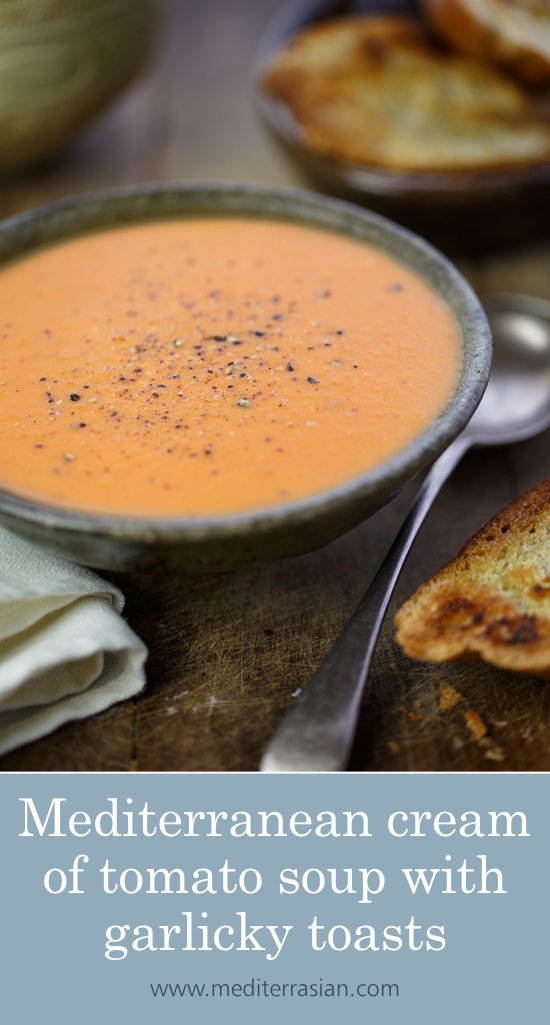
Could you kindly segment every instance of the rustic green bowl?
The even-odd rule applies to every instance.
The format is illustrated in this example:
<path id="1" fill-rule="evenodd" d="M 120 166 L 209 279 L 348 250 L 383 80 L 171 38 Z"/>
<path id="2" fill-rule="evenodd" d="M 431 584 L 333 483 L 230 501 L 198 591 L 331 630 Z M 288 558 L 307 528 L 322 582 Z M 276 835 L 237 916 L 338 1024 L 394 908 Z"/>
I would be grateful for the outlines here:
<path id="1" fill-rule="evenodd" d="M 157 0 L 0 0 L 0 171 L 7 172 L 44 160 L 62 147 L 123 88 L 139 69 L 149 50 L 157 15 Z"/>
<path id="2" fill-rule="evenodd" d="M 388 501 L 408 479 L 431 463 L 467 424 L 485 389 L 490 369 L 491 345 L 489 328 L 478 299 L 453 265 L 432 247 L 403 228 L 361 208 L 306 192 L 238 185 L 178 185 L 154 184 L 128 187 L 71 198 L 9 219 L 0 224 L 0 263 L 22 255 L 40 245 L 100 227 L 156 219 L 210 214 L 255 215 L 266 218 L 283 218 L 332 230 L 380 247 L 419 274 L 449 304 L 460 326 L 462 339 L 462 368 L 454 392 L 445 409 L 417 439 L 381 466 L 329 490 L 292 503 L 236 515 L 211 518 L 129 518 L 73 512 L 24 499 L 0 490 L 0 521 L 15 532 L 72 559 L 94 566 L 116 570 L 168 568 L 193 572 L 218 571 L 313 550 L 353 527 Z"/>

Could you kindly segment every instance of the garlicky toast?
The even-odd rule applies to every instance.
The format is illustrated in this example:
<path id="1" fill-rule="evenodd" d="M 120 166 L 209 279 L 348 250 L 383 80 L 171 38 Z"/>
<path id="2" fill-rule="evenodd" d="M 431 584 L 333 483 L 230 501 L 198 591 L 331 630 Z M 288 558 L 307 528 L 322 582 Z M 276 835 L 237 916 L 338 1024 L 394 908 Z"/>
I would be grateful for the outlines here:
<path id="1" fill-rule="evenodd" d="M 324 22 L 305 28 L 269 61 L 261 82 L 268 96 L 287 105 L 299 127 L 301 141 L 308 149 L 329 157 L 369 166 L 404 171 L 475 171 L 550 162 L 550 124 L 535 118 L 529 94 L 505 73 L 471 57 L 454 53 L 439 45 L 416 19 L 396 16 L 348 16 Z"/>
<path id="2" fill-rule="evenodd" d="M 491 520 L 474 535 L 457 556 L 426 583 L 403 605 L 396 616 L 397 640 L 407 655 L 413 658 L 438 663 L 452 661 L 486 661 L 502 668 L 550 679 L 550 478 L 529 491 Z"/>
<path id="3" fill-rule="evenodd" d="M 550 0 L 422 0 L 422 6 L 427 17 L 443 38 L 458 49 L 509 68 L 518 78 L 532 85 L 550 84 Z"/>

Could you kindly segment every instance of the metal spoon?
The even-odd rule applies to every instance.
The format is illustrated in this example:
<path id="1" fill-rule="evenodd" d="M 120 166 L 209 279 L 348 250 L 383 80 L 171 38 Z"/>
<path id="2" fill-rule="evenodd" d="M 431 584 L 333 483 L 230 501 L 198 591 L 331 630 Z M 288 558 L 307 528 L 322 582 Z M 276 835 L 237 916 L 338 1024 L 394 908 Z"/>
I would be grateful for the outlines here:
<path id="1" fill-rule="evenodd" d="M 260 771 L 335 771 L 345 768 L 353 741 L 361 700 L 379 633 L 395 584 L 417 534 L 432 504 L 449 475 L 470 447 L 508 444 L 532 437 L 550 426 L 550 302 L 525 296 L 511 294 L 490 296 L 485 305 L 495 342 L 494 362 L 488 386 L 480 405 L 466 428 L 436 461 L 426 475 L 410 511 L 388 553 L 349 623 L 296 703 L 277 729 L 262 759 Z"/>

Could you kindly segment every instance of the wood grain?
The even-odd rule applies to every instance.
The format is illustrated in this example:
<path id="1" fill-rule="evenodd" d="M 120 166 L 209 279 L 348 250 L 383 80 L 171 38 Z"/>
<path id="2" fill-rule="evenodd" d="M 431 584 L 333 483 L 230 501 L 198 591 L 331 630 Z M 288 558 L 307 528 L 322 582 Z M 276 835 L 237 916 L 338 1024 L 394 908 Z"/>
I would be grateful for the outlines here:
<path id="1" fill-rule="evenodd" d="M 25 770 L 253 770 L 282 713 L 291 705 L 348 619 L 399 526 L 414 493 L 413 483 L 391 504 L 359 528 L 315 554 L 238 574 L 197 578 L 146 578 L 136 574 L 116 579 L 127 596 L 126 616 L 150 648 L 146 693 L 85 722 L 66 725 L 51 736 L 0 759 L 2 771 Z M 231 4 L 211 0 L 203 4 L 174 3 L 169 11 L 155 59 L 147 74 L 103 120 L 53 165 L 0 186 L 0 214 L 6 215 L 72 192 L 112 184 L 150 179 L 225 178 L 301 185 L 301 177 L 259 125 L 250 101 L 248 71 L 256 41 L 278 0 L 236 0 Z M 481 666 L 431 666 L 406 660 L 395 645 L 390 612 L 378 648 L 352 760 L 355 770 L 550 770 L 550 689 L 541 682 Z M 550 471 L 549 434 L 510 449 L 472 452 L 452 478 L 433 509 L 398 585 L 393 610 L 490 516 Z M 462 263 L 463 270 L 480 291 L 510 289 L 548 295 L 550 244 Z M 441 685 L 452 685 L 459 697 L 453 709 L 441 709 Z M 476 713 L 487 734 L 476 737 L 471 713 Z"/>

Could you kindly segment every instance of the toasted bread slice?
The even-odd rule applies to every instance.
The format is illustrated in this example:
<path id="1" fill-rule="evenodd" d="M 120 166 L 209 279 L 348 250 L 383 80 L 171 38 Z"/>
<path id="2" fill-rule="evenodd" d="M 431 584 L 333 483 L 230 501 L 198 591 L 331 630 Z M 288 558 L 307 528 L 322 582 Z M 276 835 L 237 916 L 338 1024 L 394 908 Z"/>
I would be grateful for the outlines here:
<path id="1" fill-rule="evenodd" d="M 463 51 L 497 63 L 508 68 L 522 80 L 529 84 L 539 85 L 550 84 L 550 0 L 422 0 L 422 5 L 429 20 L 442 36 L 454 46 Z"/>
<path id="2" fill-rule="evenodd" d="M 409 657 L 432 662 L 483 660 L 503 668 L 550 679 L 550 478 L 531 490 L 490 521 L 469 541 L 456 558 L 444 567 L 403 605 L 396 616 L 397 640 Z"/>
<path id="3" fill-rule="evenodd" d="M 509 77 L 473 58 L 453 54 L 435 44 L 419 23 L 411 18 L 392 16 L 350 16 L 307 27 L 272 59 L 263 76 L 263 89 L 289 107 L 300 127 L 303 144 L 318 153 L 356 163 L 402 171 L 471 170 L 550 162 L 550 125 L 539 121 L 532 115 L 530 96 Z"/>

